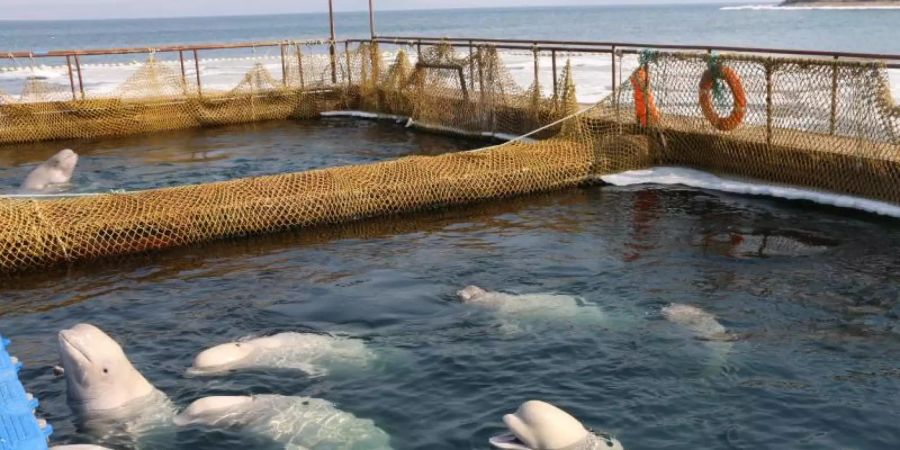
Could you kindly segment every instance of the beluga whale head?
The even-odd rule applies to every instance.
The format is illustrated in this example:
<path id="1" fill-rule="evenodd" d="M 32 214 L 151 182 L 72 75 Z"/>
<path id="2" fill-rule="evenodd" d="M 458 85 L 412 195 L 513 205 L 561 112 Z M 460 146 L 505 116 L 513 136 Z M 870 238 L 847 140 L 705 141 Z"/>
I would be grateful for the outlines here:
<path id="1" fill-rule="evenodd" d="M 250 357 L 255 351 L 257 346 L 252 342 L 231 342 L 223 344 L 217 345 L 201 352 L 195 357 L 192 366 L 192 370 L 200 372 L 235 366 Z"/>
<path id="2" fill-rule="evenodd" d="M 79 157 L 72 149 L 63 149 L 50 158 L 39 165 L 29 173 L 21 186 L 22 189 L 28 191 L 39 191 L 47 189 L 51 185 L 68 183 L 71 178 L 77 164 Z"/>
<path id="3" fill-rule="evenodd" d="M 63 364 L 69 399 L 73 406 L 86 413 L 100 413 L 117 409 L 125 406 L 131 401 L 148 397 L 156 390 L 131 363 L 118 343 L 94 325 L 83 323 L 58 332 L 59 354 Z"/>
<path id="4" fill-rule="evenodd" d="M 546 402 L 535 400 L 531 400 L 522 404 L 515 413 L 504 415 L 503 420 L 509 432 L 490 438 L 491 445 L 496 448 L 511 450 L 578 450 L 587 449 L 622 450 L 621 444 L 613 438 L 602 434 L 595 435 L 589 431 L 574 417 L 562 410 Z"/>
<path id="5" fill-rule="evenodd" d="M 462 303 L 469 303 L 475 301 L 487 294 L 487 291 L 477 286 L 470 285 L 456 292 L 459 299 Z"/>

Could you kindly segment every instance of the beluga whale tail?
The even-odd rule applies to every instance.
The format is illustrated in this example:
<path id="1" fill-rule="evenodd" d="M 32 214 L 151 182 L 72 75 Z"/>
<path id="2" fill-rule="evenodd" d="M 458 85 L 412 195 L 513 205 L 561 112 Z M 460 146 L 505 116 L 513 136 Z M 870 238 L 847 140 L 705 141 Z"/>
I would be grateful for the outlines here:
<path id="1" fill-rule="evenodd" d="M 623 450 L 622 444 L 618 440 L 607 434 L 590 432 L 574 417 L 555 406 L 542 401 L 532 400 L 524 403 L 513 413 L 504 416 L 503 421 L 507 428 L 507 432 L 490 438 L 489 442 L 495 448 L 507 450 Z"/>

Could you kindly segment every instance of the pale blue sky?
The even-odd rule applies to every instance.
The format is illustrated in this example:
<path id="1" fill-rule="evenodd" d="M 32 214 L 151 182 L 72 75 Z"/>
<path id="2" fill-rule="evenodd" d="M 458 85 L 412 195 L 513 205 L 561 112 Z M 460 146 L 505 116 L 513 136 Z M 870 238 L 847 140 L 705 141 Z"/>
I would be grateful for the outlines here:
<path id="1" fill-rule="evenodd" d="M 38 20 L 63 19 L 161 17 L 261 14 L 319 12 L 327 11 L 327 0 L 0 0 L 0 19 L 34 19 Z M 546 0 L 375 0 L 376 10 L 400 9 L 461 8 L 474 7 L 508 7 L 568 5 L 651 4 L 737 3 L 750 4 L 766 3 L 773 0 L 569 0 L 560 1 Z M 334 0 L 337 11 L 357 11 L 367 9 L 367 0 Z"/>

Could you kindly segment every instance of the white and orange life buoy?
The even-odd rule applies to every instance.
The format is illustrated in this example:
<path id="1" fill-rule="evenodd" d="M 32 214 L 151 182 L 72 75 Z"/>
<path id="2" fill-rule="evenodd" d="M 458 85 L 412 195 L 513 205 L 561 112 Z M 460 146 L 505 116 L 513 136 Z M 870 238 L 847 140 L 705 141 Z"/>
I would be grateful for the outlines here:
<path id="1" fill-rule="evenodd" d="M 746 106 L 747 102 L 745 93 L 740 79 L 736 72 L 727 67 L 722 67 L 720 71 L 721 76 L 728 86 L 732 94 L 734 104 L 730 115 L 723 117 L 719 116 L 712 104 L 712 92 L 713 86 L 716 81 L 712 71 L 708 68 L 702 75 L 699 87 L 699 100 L 702 111 L 707 120 L 717 129 L 724 131 L 731 131 L 738 127 L 743 121 L 746 111 Z"/>

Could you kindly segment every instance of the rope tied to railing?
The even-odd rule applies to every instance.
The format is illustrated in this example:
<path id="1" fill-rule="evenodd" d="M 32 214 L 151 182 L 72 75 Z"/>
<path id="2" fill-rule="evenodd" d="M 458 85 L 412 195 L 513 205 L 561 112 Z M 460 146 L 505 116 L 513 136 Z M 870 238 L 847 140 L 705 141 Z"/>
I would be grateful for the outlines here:
<path id="1" fill-rule="evenodd" d="M 725 95 L 724 78 L 722 71 L 722 62 L 720 56 L 714 52 L 708 55 L 707 62 L 708 70 L 710 71 L 713 81 L 712 93 L 714 101 L 718 106 L 725 107 L 727 106 L 727 96 Z"/>

